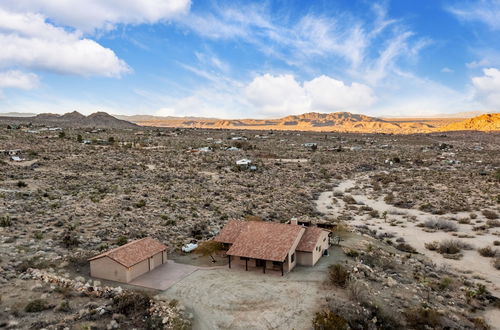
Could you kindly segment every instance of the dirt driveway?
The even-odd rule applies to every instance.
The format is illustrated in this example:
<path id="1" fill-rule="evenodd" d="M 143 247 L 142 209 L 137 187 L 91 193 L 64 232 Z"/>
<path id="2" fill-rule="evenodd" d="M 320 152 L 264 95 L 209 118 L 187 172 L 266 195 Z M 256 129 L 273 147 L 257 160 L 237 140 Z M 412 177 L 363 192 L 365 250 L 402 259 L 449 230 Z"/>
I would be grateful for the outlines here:
<path id="1" fill-rule="evenodd" d="M 321 258 L 316 267 L 297 267 L 291 272 L 282 277 L 278 272 L 264 274 L 258 270 L 246 271 L 242 269 L 200 269 L 181 280 L 159 295 L 168 299 L 177 299 L 190 310 L 194 313 L 194 329 L 310 329 L 312 319 L 316 310 L 320 309 L 328 292 L 324 286 L 328 265 L 339 261 L 340 254 L 331 247 L 332 255 Z"/>

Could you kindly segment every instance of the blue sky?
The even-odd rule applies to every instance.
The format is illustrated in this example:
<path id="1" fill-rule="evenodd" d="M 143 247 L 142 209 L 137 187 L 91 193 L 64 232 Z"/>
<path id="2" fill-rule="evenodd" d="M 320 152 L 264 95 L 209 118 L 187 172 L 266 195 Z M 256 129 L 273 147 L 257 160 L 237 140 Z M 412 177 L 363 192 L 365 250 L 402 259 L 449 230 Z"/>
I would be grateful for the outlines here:
<path id="1" fill-rule="evenodd" d="M 62 113 L 74 110 L 87 114 L 100 110 L 116 114 L 139 114 L 236 118 L 270 118 L 313 111 L 324 112 L 347 111 L 371 115 L 414 116 L 477 110 L 499 112 L 500 105 L 500 0 L 453 1 L 435 0 L 407 1 L 270 1 L 108 0 L 1 0 L 0 12 L 0 112 L 49 112 Z"/>

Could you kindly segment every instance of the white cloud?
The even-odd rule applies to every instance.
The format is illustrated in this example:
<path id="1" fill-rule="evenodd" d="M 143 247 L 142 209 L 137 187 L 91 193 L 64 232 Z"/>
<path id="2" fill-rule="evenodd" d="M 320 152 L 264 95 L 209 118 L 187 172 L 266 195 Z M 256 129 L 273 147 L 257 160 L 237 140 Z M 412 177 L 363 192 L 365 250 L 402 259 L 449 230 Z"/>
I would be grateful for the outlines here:
<path id="1" fill-rule="evenodd" d="M 500 70 L 495 68 L 489 68 L 487 69 L 483 69 L 483 76 L 475 77 L 472 78 L 472 83 L 475 91 L 476 97 L 479 101 L 483 103 L 487 107 L 492 107 L 496 109 L 496 110 L 500 109 Z"/>
<path id="2" fill-rule="evenodd" d="M 323 111 L 332 111 L 346 109 L 355 109 L 368 107 L 375 102 L 375 98 L 372 89 L 366 85 L 354 82 L 350 86 L 341 81 L 322 75 L 310 81 L 304 82 L 304 89 L 311 100 L 311 109 Z"/>
<path id="3" fill-rule="evenodd" d="M 323 111 L 328 112 L 342 110 L 354 110 L 367 107 L 373 104 L 376 101 L 371 88 L 365 85 L 357 83 L 353 83 L 349 86 L 343 82 L 323 75 L 305 82 L 301 85 L 292 75 L 283 75 L 275 76 L 268 74 L 257 77 L 245 88 L 245 96 L 254 106 L 267 115 L 277 115 L 298 114 L 310 111 Z"/>
<path id="4" fill-rule="evenodd" d="M 209 13 L 191 13 L 178 20 L 180 24 L 206 38 L 228 40 L 236 40 L 254 45 L 260 51 L 268 56 L 273 57 L 288 64 L 313 73 L 317 68 L 311 64 L 317 59 L 338 63 L 343 67 L 342 71 L 348 74 L 355 80 L 362 80 L 373 84 L 378 82 L 394 71 L 398 63 L 411 60 L 417 57 L 421 49 L 430 44 L 429 40 L 418 38 L 399 21 L 387 18 L 386 6 L 374 4 L 369 13 L 370 19 L 362 20 L 345 13 L 328 16 L 312 13 L 293 19 L 286 15 L 272 14 L 269 6 L 241 5 L 237 7 L 227 6 L 217 6 Z"/>
<path id="5" fill-rule="evenodd" d="M 490 29 L 495 30 L 500 30 L 500 0 L 480 0 L 478 1 L 467 1 L 459 5 L 453 6 L 448 8 L 448 10 L 460 19 L 466 21 L 474 21 L 481 22 L 487 25 Z"/>
<path id="6" fill-rule="evenodd" d="M 8 12 L 0 9 L 0 44 L 3 48 L 0 52 L 0 67 L 19 67 L 45 70 L 60 73 L 87 76 L 95 76 L 118 77 L 130 70 L 124 61 L 119 59 L 112 50 L 103 47 L 93 40 L 81 38 L 81 34 L 77 32 L 69 32 L 61 28 L 48 23 L 42 15 L 29 13 L 23 14 Z"/>
<path id="7" fill-rule="evenodd" d="M 8 70 L 10 71 L 0 72 L 0 90 L 4 88 L 14 88 L 26 90 L 29 90 L 37 87 L 39 83 L 39 79 L 38 76 L 32 73 L 27 73 L 17 70 Z"/>
<path id="8" fill-rule="evenodd" d="M 443 67 L 441 70 L 442 73 L 452 73 L 455 71 L 447 67 Z"/>
<path id="9" fill-rule="evenodd" d="M 59 24 L 76 28 L 82 31 L 90 33 L 98 29 L 108 30 L 113 28 L 117 24 L 150 24 L 167 20 L 187 12 L 190 7 L 191 0 L 87 0 L 83 1 L 79 0 L 66 0 L 62 1 L 46 0 L 2 0 L 0 7 L 10 11 L 23 12 L 37 12 L 49 17 Z"/>

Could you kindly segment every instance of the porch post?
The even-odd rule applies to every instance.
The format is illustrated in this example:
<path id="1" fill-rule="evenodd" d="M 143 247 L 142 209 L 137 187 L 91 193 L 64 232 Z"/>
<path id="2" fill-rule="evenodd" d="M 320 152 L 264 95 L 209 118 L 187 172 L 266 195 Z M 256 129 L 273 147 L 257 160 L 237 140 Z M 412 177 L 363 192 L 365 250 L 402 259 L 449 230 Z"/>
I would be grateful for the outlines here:
<path id="1" fill-rule="evenodd" d="M 284 262 L 282 262 L 281 265 L 281 271 L 283 277 L 284 275 L 284 265 L 283 267 Z"/>
<path id="2" fill-rule="evenodd" d="M 248 271 L 248 259 L 249 258 L 245 259 L 246 265 L 246 271 Z"/>
<path id="3" fill-rule="evenodd" d="M 231 267 L 231 255 L 228 255 L 229 267 L 230 269 Z"/>
<path id="4" fill-rule="evenodd" d="M 263 273 L 265 273 L 266 269 L 267 260 L 266 262 L 266 260 L 262 260 L 264 261 L 263 269 Z"/>

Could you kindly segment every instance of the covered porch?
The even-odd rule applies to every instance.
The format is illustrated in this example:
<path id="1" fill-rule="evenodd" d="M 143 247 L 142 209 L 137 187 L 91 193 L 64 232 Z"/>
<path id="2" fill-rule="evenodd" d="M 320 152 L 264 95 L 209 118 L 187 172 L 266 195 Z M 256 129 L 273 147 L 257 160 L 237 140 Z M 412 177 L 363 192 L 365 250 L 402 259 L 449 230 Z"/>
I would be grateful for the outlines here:
<path id="1" fill-rule="evenodd" d="M 282 277 L 284 274 L 290 270 L 288 262 L 287 263 L 288 258 L 282 261 L 276 261 L 243 257 L 241 256 L 227 255 L 229 269 L 234 267 L 240 269 L 245 269 L 245 271 L 261 269 L 263 273 L 270 272 L 280 272 Z"/>

